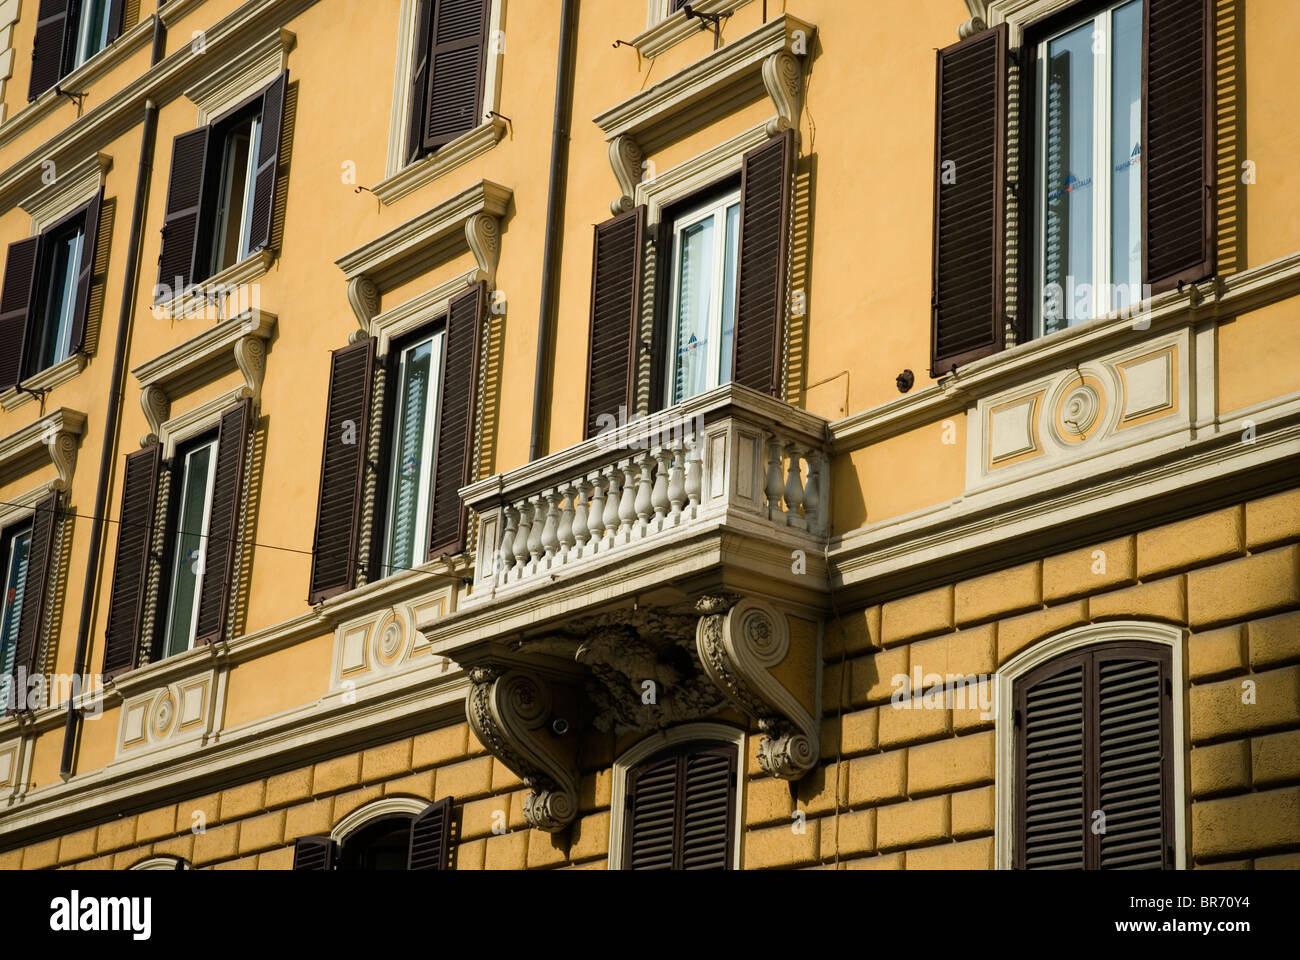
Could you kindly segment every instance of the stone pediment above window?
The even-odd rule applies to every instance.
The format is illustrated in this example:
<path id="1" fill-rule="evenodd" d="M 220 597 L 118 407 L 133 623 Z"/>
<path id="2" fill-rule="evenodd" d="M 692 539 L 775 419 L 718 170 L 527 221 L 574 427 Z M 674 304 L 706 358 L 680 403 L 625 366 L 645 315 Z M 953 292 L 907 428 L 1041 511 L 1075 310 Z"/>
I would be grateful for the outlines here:
<path id="1" fill-rule="evenodd" d="M 474 255 L 478 268 L 463 278 L 465 288 L 481 280 L 494 289 L 499 254 L 501 223 L 514 196 L 510 189 L 490 181 L 481 181 L 334 261 L 348 280 L 349 299 L 363 332 L 369 336 L 384 292 L 437 266 L 468 250 Z M 441 295 L 450 295 L 447 290 L 440 288 Z"/>
<path id="2" fill-rule="evenodd" d="M 789 129 L 797 130 L 802 104 L 805 62 L 813 43 L 816 27 L 793 16 L 782 15 L 592 118 L 609 143 L 610 160 L 623 195 L 614 205 L 615 213 L 633 208 L 635 187 L 642 180 L 644 157 L 664 145 L 680 139 L 708 122 L 765 94 L 772 100 L 776 112 L 766 126 L 770 137 Z"/>
<path id="3" fill-rule="evenodd" d="M 235 57 L 217 61 L 219 65 L 185 90 L 185 96 L 199 108 L 197 126 L 207 125 L 223 113 L 264 88 L 288 68 L 288 55 L 296 43 L 296 34 L 284 29 L 276 29 L 259 41 L 249 44 L 246 49 Z"/>
<path id="4" fill-rule="evenodd" d="M 19 202 L 19 206 L 32 217 L 32 235 L 37 234 L 95 196 L 104 186 L 106 176 L 113 164 L 112 156 L 103 152 L 94 154 L 82 162 L 64 169 L 50 168 L 54 179 Z"/>
<path id="5" fill-rule="evenodd" d="M 65 408 L 59 408 L 0 440 L 0 484 L 7 484 L 52 462 L 58 470 L 58 477 L 48 483 L 48 489 L 52 492 L 69 490 L 78 446 L 86 425 L 85 413 Z"/>
<path id="6" fill-rule="evenodd" d="M 131 370 L 142 390 L 142 404 L 154 438 L 158 437 L 170 415 L 171 402 L 176 398 L 237 368 L 246 382 L 235 390 L 237 396 L 220 398 L 224 407 L 246 398 L 258 401 L 265 371 L 266 347 L 276 328 L 277 316 L 258 310 L 250 310 L 210 327 L 159 356 Z"/>

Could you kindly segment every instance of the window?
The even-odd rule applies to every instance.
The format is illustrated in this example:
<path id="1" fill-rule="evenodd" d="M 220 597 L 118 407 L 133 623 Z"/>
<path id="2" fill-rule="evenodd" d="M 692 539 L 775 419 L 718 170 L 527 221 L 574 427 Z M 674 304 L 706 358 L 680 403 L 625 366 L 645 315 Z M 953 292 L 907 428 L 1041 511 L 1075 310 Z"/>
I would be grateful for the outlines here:
<path id="1" fill-rule="evenodd" d="M 737 773 L 737 748 L 732 744 L 696 742 L 675 746 L 640 763 L 628 772 L 624 805 L 623 867 L 634 870 L 705 870 L 732 869 L 734 861 Z"/>
<path id="2" fill-rule="evenodd" d="M 348 815 L 330 836 L 306 836 L 295 841 L 293 870 L 363 871 L 384 870 L 445 870 L 453 868 L 452 817 L 454 800 L 447 797 L 426 806 L 421 801 L 399 797 L 380 800 Z"/>
<path id="3" fill-rule="evenodd" d="M 406 870 L 410 844 L 412 816 L 398 816 L 377 820 L 358 830 L 345 839 L 341 845 L 338 869 L 354 871 Z"/>
<path id="4" fill-rule="evenodd" d="M 1142 301 L 1141 163 L 1142 157 L 1142 56 L 1143 0 L 1127 0 L 1042 41 L 1037 47 L 1038 101 L 1036 105 L 1038 157 L 1037 181 L 1039 296 L 1036 332 L 1047 334 Z"/>
<path id="5" fill-rule="evenodd" d="M 492 0 L 418 0 L 405 154 L 408 163 L 435 151 L 484 122 L 487 43 Z"/>
<path id="6" fill-rule="evenodd" d="M 433 454 L 435 450 L 440 379 L 443 359 L 443 334 L 440 330 L 431 337 L 424 337 L 399 352 L 396 362 L 397 405 L 394 418 L 394 433 L 389 463 L 388 515 L 386 524 L 385 573 L 397 572 L 424 562 L 432 504 Z"/>
<path id="7" fill-rule="evenodd" d="M 88 61 L 114 41 L 122 32 L 125 0 L 41 0 L 36 27 L 29 100 L 34 100 L 57 84 L 63 77 Z"/>
<path id="8" fill-rule="evenodd" d="M 212 256 L 209 273 L 214 274 L 243 260 L 252 253 L 252 205 L 261 119 L 260 112 L 235 119 L 222 137 L 214 231 L 211 242 Z"/>
<path id="9" fill-rule="evenodd" d="M 42 233 L 9 245 L 3 290 L 0 294 L 0 389 L 14 386 L 83 351 L 93 277 L 102 197 L 101 193 L 45 229 Z"/>
<path id="10" fill-rule="evenodd" d="M 217 441 L 214 435 L 199 442 L 179 456 L 180 464 L 172 481 L 179 484 L 176 521 L 168 562 L 170 583 L 163 655 L 172 656 L 190 649 L 195 638 L 198 610 L 198 599 L 202 587 L 215 473 Z"/>
<path id="11" fill-rule="evenodd" d="M 740 191 L 735 191 L 675 218 L 672 228 L 671 268 L 672 286 L 669 357 L 666 394 L 669 404 L 676 404 L 731 380 L 735 323 L 737 261 L 739 248 Z"/>
<path id="12" fill-rule="evenodd" d="M 4 590 L 0 612 L 0 712 L 11 704 L 11 688 L 16 682 L 18 636 L 31 542 L 31 524 L 23 524 L 6 531 L 0 543 L 0 557 L 4 562 Z M 14 686 L 14 696 L 19 691 Z"/>
<path id="13" fill-rule="evenodd" d="M 0 574 L 3 578 L 3 594 L 0 598 L 0 714 L 36 706 L 26 699 L 33 688 L 26 685 L 26 679 L 41 670 L 40 665 L 43 661 L 42 638 L 42 618 L 51 570 L 58 570 L 57 551 L 59 496 L 52 493 L 36 504 L 31 516 L 7 527 L 0 535 Z"/>

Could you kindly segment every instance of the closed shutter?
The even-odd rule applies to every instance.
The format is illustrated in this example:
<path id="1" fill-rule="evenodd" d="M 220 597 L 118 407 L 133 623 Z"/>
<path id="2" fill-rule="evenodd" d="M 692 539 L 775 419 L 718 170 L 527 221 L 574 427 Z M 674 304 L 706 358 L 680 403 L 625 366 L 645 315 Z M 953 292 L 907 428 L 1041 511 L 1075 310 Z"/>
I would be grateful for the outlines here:
<path id="1" fill-rule="evenodd" d="M 135 668 L 143 616 L 144 598 L 161 449 L 159 444 L 152 445 L 127 456 L 112 587 L 110 598 L 105 645 L 103 672 L 106 679 Z"/>
<path id="2" fill-rule="evenodd" d="M 599 418 L 604 415 L 618 419 L 621 406 L 631 418 L 635 402 L 635 378 L 643 264 L 643 237 L 645 228 L 646 208 L 640 207 L 598 225 L 595 229 L 591 307 L 589 331 L 589 353 L 585 429 L 585 438 L 593 437 L 600 431 Z"/>
<path id="3" fill-rule="evenodd" d="M 748 153 L 743 157 L 737 296 L 732 381 L 773 396 L 779 396 L 782 389 L 789 258 L 790 210 L 794 158 L 794 131 L 786 131 L 783 135 Z"/>
<path id="4" fill-rule="evenodd" d="M 22 375 L 23 358 L 28 327 L 31 296 L 39 249 L 39 237 L 30 237 L 9 245 L 3 282 L 3 288 L 0 292 L 0 389 L 6 389 L 20 382 Z"/>
<path id="5" fill-rule="evenodd" d="M 1059 658 L 1030 673 L 1016 684 L 1016 867 L 1026 869 L 1171 869 L 1174 865 L 1172 822 L 1172 755 L 1170 653 L 1167 647 L 1145 644 L 1115 643 Z"/>
<path id="6" fill-rule="evenodd" d="M 435 0 L 433 9 L 423 144 L 424 150 L 434 150 L 478 126 L 482 119 L 489 0 Z"/>
<path id="7" fill-rule="evenodd" d="M 1214 31 L 1210 0 L 1147 0 L 1144 8 L 1146 53 L 1143 155 L 1144 279 L 1154 294 L 1214 274 L 1215 184 Z"/>
<path id="8" fill-rule="evenodd" d="M 261 122 L 254 178 L 254 191 L 250 227 L 250 249 L 271 249 L 272 243 L 281 141 L 282 136 L 288 72 L 284 71 L 262 94 Z"/>
<path id="9" fill-rule="evenodd" d="M 84 208 L 84 219 L 82 256 L 79 270 L 69 352 L 75 354 L 83 351 L 91 290 L 93 280 L 103 195 L 102 188 Z"/>
<path id="10" fill-rule="evenodd" d="M 234 578 L 234 561 L 241 527 L 244 468 L 251 419 L 252 401 L 247 399 L 223 414 L 220 423 L 207 540 L 204 548 L 203 577 L 195 633 L 197 644 L 221 641 L 225 630 L 231 592 L 236 585 Z"/>
<path id="11" fill-rule="evenodd" d="M 407 163 L 412 162 L 422 153 L 424 146 L 425 107 L 427 100 L 429 66 L 432 41 L 432 11 L 434 0 L 419 0 L 416 21 L 414 57 L 410 90 L 410 105 L 408 119 L 407 151 Z"/>
<path id="12" fill-rule="evenodd" d="M 332 355 L 318 507 L 314 539 L 309 601 L 314 604 L 351 588 L 356 574 L 363 474 L 370 415 L 375 340 L 371 338 L 336 351 Z"/>
<path id="13" fill-rule="evenodd" d="M 731 869 L 733 858 L 737 750 L 732 746 L 694 744 L 652 760 L 629 773 L 626 837 L 626 864 L 632 870 L 702 870 Z"/>
<path id="14" fill-rule="evenodd" d="M 338 844 L 330 838 L 323 836 L 306 836 L 295 840 L 294 851 L 293 870 L 327 871 L 336 869 L 336 864 L 338 857 Z"/>
<path id="15" fill-rule="evenodd" d="M 30 546 L 24 580 L 14 665 L 14 671 L 23 670 L 30 676 L 37 671 L 37 658 L 42 618 L 50 568 L 55 559 L 56 548 L 55 539 L 60 496 L 56 493 L 45 498 L 36 505 L 33 518 Z"/>
<path id="16" fill-rule="evenodd" d="M 451 798 L 444 798 L 427 807 L 412 820 L 408 862 L 408 870 L 440 870 L 449 869 L 450 852 L 451 818 L 453 802 Z"/>
<path id="17" fill-rule="evenodd" d="M 64 74 L 65 36 L 68 20 L 69 0 L 40 0 L 38 9 L 28 98 L 31 102 L 56 85 Z"/>
<path id="18" fill-rule="evenodd" d="M 110 0 L 107 39 L 110 44 L 122 34 L 125 0 Z"/>
<path id="19" fill-rule="evenodd" d="M 468 519 L 468 510 L 458 491 L 473 480 L 472 467 L 478 362 L 479 328 L 485 305 L 486 284 L 481 282 L 451 302 L 448 314 L 439 404 L 429 529 L 428 558 L 461 553 L 465 549 Z"/>
<path id="20" fill-rule="evenodd" d="M 953 368 L 1003 349 L 1004 342 L 1003 266 L 1004 140 L 1008 28 L 1003 24 L 937 52 L 937 85 L 931 375 L 937 377 L 950 372 Z"/>
<path id="21" fill-rule="evenodd" d="M 206 171 L 210 126 L 176 136 L 173 144 L 172 161 L 159 260 L 159 301 L 169 300 L 183 292 L 195 280 L 200 218 Z"/>

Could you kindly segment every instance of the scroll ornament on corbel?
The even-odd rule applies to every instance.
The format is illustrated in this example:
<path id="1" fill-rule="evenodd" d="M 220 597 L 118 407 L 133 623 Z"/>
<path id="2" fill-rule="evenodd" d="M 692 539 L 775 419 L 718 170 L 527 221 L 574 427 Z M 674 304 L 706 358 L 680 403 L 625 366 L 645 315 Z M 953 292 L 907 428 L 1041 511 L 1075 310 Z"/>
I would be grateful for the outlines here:
<path id="1" fill-rule="evenodd" d="M 371 335 L 371 322 L 378 313 L 380 306 L 380 294 L 377 284 L 369 277 L 363 275 L 355 277 L 349 282 L 347 292 L 349 302 L 357 318 L 363 338 Z"/>
<path id="2" fill-rule="evenodd" d="M 780 51 L 769 56 L 762 64 L 762 74 L 764 85 L 776 108 L 777 114 L 767 125 L 767 135 L 774 137 L 789 129 L 797 130 L 802 106 L 803 72 L 801 60 L 790 51 Z"/>
<path id="3" fill-rule="evenodd" d="M 141 403 L 151 430 L 150 434 L 142 438 L 140 444 L 142 448 L 157 443 L 162 430 L 162 425 L 170 415 L 170 400 L 161 386 L 156 383 L 143 387 L 141 394 Z"/>
<path id="4" fill-rule="evenodd" d="M 799 780 L 815 765 L 819 755 L 819 733 L 817 723 L 797 697 L 782 685 L 770 671 L 784 660 L 791 644 L 787 619 L 767 603 L 746 597 L 733 605 L 728 597 L 703 597 L 696 606 L 701 615 L 697 628 L 698 653 L 705 672 L 730 700 L 757 721 L 764 735 L 759 748 L 759 764 L 767 773 L 784 780 Z"/>
<path id="5" fill-rule="evenodd" d="M 467 700 L 467 719 L 480 742 L 531 788 L 524 807 L 525 818 L 531 826 L 549 832 L 561 831 L 573 821 L 577 812 L 577 773 L 550 753 L 538 739 L 538 733 L 550 719 L 552 702 L 548 686 L 526 671 L 487 666 L 471 669 L 472 692 Z"/>
<path id="6" fill-rule="evenodd" d="M 635 190 L 642 177 L 644 166 L 644 154 L 640 146 L 632 136 L 626 134 L 615 137 L 609 144 L 609 158 L 622 195 L 611 204 L 611 213 L 616 216 L 629 211 L 635 207 Z"/>
<path id="7" fill-rule="evenodd" d="M 476 260 L 482 275 L 481 279 L 486 280 L 489 290 L 495 289 L 495 282 L 500 252 L 500 225 L 498 217 L 488 214 L 480 213 L 471 216 L 466 220 L 465 229 L 467 243 Z"/>
<path id="8" fill-rule="evenodd" d="M 46 438 L 50 457 L 56 468 L 58 476 L 49 482 L 50 492 L 65 492 L 69 490 L 77 452 L 78 438 L 72 433 L 62 430 Z"/>

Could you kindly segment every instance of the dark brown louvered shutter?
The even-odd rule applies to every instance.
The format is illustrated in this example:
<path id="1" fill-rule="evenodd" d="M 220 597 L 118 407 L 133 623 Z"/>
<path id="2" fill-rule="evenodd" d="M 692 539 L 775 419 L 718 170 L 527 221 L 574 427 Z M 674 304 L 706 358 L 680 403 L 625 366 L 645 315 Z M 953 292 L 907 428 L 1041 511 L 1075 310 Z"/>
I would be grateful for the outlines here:
<path id="1" fill-rule="evenodd" d="M 626 417 L 631 418 L 635 404 L 635 378 L 643 264 L 646 207 L 640 206 L 605 222 L 595 228 L 592 276 L 587 393 L 585 416 L 585 438 L 594 437 L 600 430 L 599 418 L 603 415 L 619 419 L 620 406 L 626 409 Z"/>
<path id="2" fill-rule="evenodd" d="M 361 501 L 372 390 L 372 378 L 376 341 L 372 338 L 335 351 L 332 356 L 317 516 L 314 539 L 309 601 L 314 604 L 352 588 L 356 574 Z"/>
<path id="3" fill-rule="evenodd" d="M 1143 10 L 1145 43 L 1143 164 L 1144 282 L 1156 293 L 1212 276 L 1215 268 L 1215 185 L 1214 30 L 1210 0 L 1147 0 Z"/>
<path id="4" fill-rule="evenodd" d="M 455 555 L 464 551 L 467 537 L 468 509 L 460 498 L 459 489 L 475 479 L 472 472 L 480 327 L 486 300 L 486 284 L 482 281 L 450 302 L 446 331 L 438 415 L 429 528 L 428 558 Z"/>
<path id="5" fill-rule="evenodd" d="M 169 300 L 184 291 L 196 278 L 199 228 L 206 171 L 210 126 L 178 135 L 173 142 L 172 161 L 159 260 L 159 301 Z"/>
<path id="6" fill-rule="evenodd" d="M 88 317 L 91 289 L 93 281 L 103 196 L 102 188 L 84 208 L 84 230 L 81 263 L 79 269 L 75 306 L 72 321 L 70 345 L 70 354 L 80 353 L 84 348 L 85 333 Z"/>
<path id="7" fill-rule="evenodd" d="M 443 870 L 449 868 L 450 854 L 451 820 L 453 801 L 448 797 L 431 804 L 411 821 L 408 870 Z"/>
<path id="8" fill-rule="evenodd" d="M 244 467 L 251 422 L 252 400 L 246 399 L 223 414 L 220 423 L 207 538 L 204 550 L 203 575 L 195 632 L 196 644 L 211 643 L 222 639 L 225 631 L 231 591 L 234 586 L 234 562 L 242 515 Z"/>
<path id="9" fill-rule="evenodd" d="M 407 162 L 413 162 L 424 150 L 424 131 L 427 97 L 429 65 L 432 42 L 432 11 L 434 0 L 419 0 L 414 41 L 414 61 L 411 80 L 407 143 Z"/>
<path id="10" fill-rule="evenodd" d="M 733 746 L 696 744 L 678 749 L 668 756 L 653 759 L 629 774 L 626 837 L 626 865 L 632 870 L 702 870 L 731 869 L 733 858 L 737 750 Z"/>
<path id="11" fill-rule="evenodd" d="M 125 0 L 110 0 L 107 39 L 110 44 L 122 34 Z"/>
<path id="12" fill-rule="evenodd" d="M 0 292 L 0 390 L 12 387 L 22 379 L 23 360 L 28 329 L 31 297 L 39 251 L 40 237 L 30 237 L 9 245 L 3 282 L 3 288 Z"/>
<path id="13" fill-rule="evenodd" d="M 789 131 L 746 154 L 743 159 L 738 272 L 732 381 L 777 397 L 782 391 L 785 328 L 788 290 L 790 211 L 794 157 L 794 131 Z"/>
<path id="14" fill-rule="evenodd" d="M 736 749 L 725 746 L 695 752 L 684 757 L 680 868 L 686 870 L 715 870 L 730 869 L 735 797 Z"/>
<path id="15" fill-rule="evenodd" d="M 25 670 L 28 676 L 36 672 L 41 625 L 51 564 L 55 561 L 55 540 L 60 496 L 56 492 L 37 503 L 33 518 L 27 568 L 25 576 L 14 663 L 14 671 Z"/>
<path id="16" fill-rule="evenodd" d="M 105 643 L 103 674 L 107 680 L 136 666 L 143 610 L 161 447 L 155 443 L 126 457 L 126 463 L 116 553 Z"/>
<path id="17" fill-rule="evenodd" d="M 1015 709 L 1016 713 L 1017 767 L 1016 866 L 1021 869 L 1083 869 L 1085 862 L 1086 805 L 1087 801 L 1085 717 L 1087 655 L 1054 661 L 1034 671 L 1016 684 Z"/>
<path id="18" fill-rule="evenodd" d="M 1172 778 L 1170 648 L 1151 649 L 1135 646 L 1108 649 L 1097 654 L 1096 754 L 1097 760 L 1097 808 L 1105 814 L 1105 832 L 1098 837 L 1097 866 L 1103 869 L 1173 869 Z"/>
<path id="19" fill-rule="evenodd" d="M 1005 181 L 1004 143 L 1008 28 L 1003 24 L 937 52 L 937 80 L 931 376 L 945 375 L 955 367 L 1001 350 L 1004 345 L 1003 263 L 1003 217 Z"/>
<path id="20" fill-rule="evenodd" d="M 261 129 L 259 136 L 250 227 L 250 244 L 252 249 L 268 249 L 272 247 L 280 152 L 288 78 L 288 72 L 284 71 L 262 94 Z"/>
<path id="21" fill-rule="evenodd" d="M 626 867 L 633 870 L 671 870 L 675 863 L 677 804 L 679 791 L 678 758 L 673 756 L 638 767 L 628 775 L 628 807 L 626 833 Z"/>
<path id="22" fill-rule="evenodd" d="M 424 115 L 423 146 L 425 150 L 434 150 L 476 127 L 482 120 L 489 0 L 435 0 L 432 19 L 432 40 Z"/>
<path id="23" fill-rule="evenodd" d="M 68 22 L 68 12 L 69 0 L 40 0 L 37 17 L 32 66 L 28 98 L 30 102 L 55 86 L 64 74 L 65 34 Z"/>
<path id="24" fill-rule="evenodd" d="M 295 840 L 294 851 L 293 870 L 327 871 L 336 869 L 336 864 L 338 857 L 338 844 L 330 838 L 325 836 L 306 836 Z"/>

